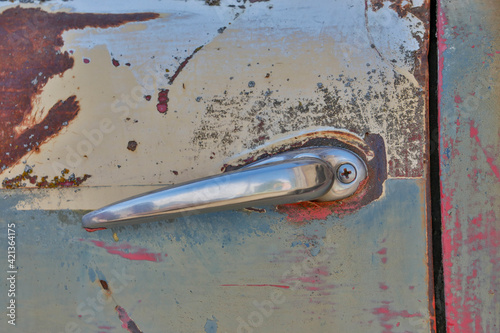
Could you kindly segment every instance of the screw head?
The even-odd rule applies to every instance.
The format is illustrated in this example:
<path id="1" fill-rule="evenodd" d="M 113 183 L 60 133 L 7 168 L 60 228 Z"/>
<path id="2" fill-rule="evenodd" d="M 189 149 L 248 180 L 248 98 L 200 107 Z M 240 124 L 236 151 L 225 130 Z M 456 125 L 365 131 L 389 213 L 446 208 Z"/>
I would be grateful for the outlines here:
<path id="1" fill-rule="evenodd" d="M 342 183 L 347 184 L 351 183 L 356 179 L 357 173 L 356 169 L 352 164 L 348 163 L 343 163 L 345 164 L 340 165 L 337 170 L 337 177 Z"/>

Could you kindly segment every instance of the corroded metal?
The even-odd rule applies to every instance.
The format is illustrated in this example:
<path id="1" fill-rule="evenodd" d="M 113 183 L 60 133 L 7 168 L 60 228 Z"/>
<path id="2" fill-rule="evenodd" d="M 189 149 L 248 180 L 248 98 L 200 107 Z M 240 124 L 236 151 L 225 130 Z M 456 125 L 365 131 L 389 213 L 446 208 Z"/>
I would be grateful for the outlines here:
<path id="1" fill-rule="evenodd" d="M 16 328 L 24 332 L 61 332 L 180 331 L 231 332 L 248 330 L 274 332 L 304 331 L 377 332 L 397 331 L 428 332 L 433 330 L 433 304 L 428 253 L 427 140 L 427 83 L 428 1 L 315 0 L 269 1 L 173 1 L 144 0 L 136 2 L 54 0 L 34 4 L 0 3 L 0 52 L 6 52 L 8 62 L 2 63 L 0 118 L 2 133 L 0 175 L 3 179 L 0 224 L 18 223 L 19 278 L 24 280 L 17 296 L 24 313 Z M 316 144 L 350 149 L 362 158 L 370 173 L 355 196 L 331 204 L 311 202 L 226 212 L 90 233 L 80 228 L 80 219 L 87 211 L 141 192 L 217 174 L 252 162 L 281 151 Z M 7 96 L 19 96 L 17 108 Z M 43 176 L 50 186 L 36 186 Z M 10 25 L 13 12 L 21 19 Z M 81 178 L 78 188 L 68 180 Z M 13 60 L 25 59 L 24 66 Z M 46 71 L 43 64 L 56 67 Z M 7 294 L 2 283 L 0 294 Z M 28 17 L 45 18 L 37 22 Z"/>

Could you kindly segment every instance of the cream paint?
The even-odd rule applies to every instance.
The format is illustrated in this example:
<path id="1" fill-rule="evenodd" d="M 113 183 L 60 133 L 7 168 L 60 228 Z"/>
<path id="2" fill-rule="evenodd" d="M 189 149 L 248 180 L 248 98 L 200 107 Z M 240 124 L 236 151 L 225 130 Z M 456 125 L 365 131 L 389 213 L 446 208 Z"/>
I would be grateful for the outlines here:
<path id="1" fill-rule="evenodd" d="M 374 93 L 395 93 L 405 89 L 414 89 L 417 83 L 408 66 L 397 67 L 386 60 L 393 56 L 404 57 L 399 51 L 400 44 L 412 52 L 419 47 L 411 33 L 423 28 L 409 28 L 417 22 L 415 17 L 399 20 L 389 11 L 368 12 L 369 26 L 381 29 L 379 39 L 374 39 L 385 58 L 378 57 L 370 42 L 365 25 L 364 4 L 361 0 L 349 5 L 339 1 L 340 11 L 321 10 L 326 4 L 301 8 L 299 2 L 288 4 L 274 3 L 271 11 L 266 3 L 257 3 L 250 6 L 234 21 L 232 11 L 224 7 L 210 8 L 191 1 L 181 9 L 176 2 L 169 2 L 160 18 L 148 22 L 130 23 L 117 28 L 72 30 L 64 33 L 64 50 L 73 50 L 74 67 L 47 83 L 37 101 L 33 113 L 38 115 L 60 99 L 76 94 L 81 106 L 80 114 L 58 136 L 43 145 L 39 154 L 28 155 L 21 161 L 34 166 L 34 175 L 54 177 L 65 167 L 78 176 L 89 173 L 92 177 L 79 187 L 78 195 L 74 196 L 74 188 L 40 192 L 33 201 L 19 203 L 18 208 L 75 209 L 92 209 L 159 185 L 176 183 L 219 173 L 224 162 L 265 142 L 255 143 L 256 135 L 247 130 L 256 126 L 258 119 L 250 115 L 258 103 L 269 103 L 256 114 L 268 125 L 264 134 L 272 141 L 290 132 L 306 130 L 319 125 L 337 129 L 344 129 L 355 123 L 358 130 L 353 133 L 362 137 L 365 131 L 381 134 L 386 140 L 388 159 L 396 157 L 406 144 L 410 133 L 388 132 L 388 118 L 398 122 L 401 116 L 393 110 L 408 106 L 408 113 L 423 115 L 425 109 L 416 107 L 417 97 L 393 98 L 388 102 L 372 99 L 361 113 L 353 116 L 347 108 L 339 119 L 322 119 L 322 114 L 300 114 L 291 120 L 285 110 L 310 101 L 317 109 L 325 106 L 318 90 L 318 83 L 329 89 L 339 89 L 339 105 L 350 105 L 356 91 L 367 91 L 371 85 Z M 105 3 L 64 3 L 70 11 L 107 11 Z M 155 111 L 159 88 L 169 89 L 169 110 L 165 116 Z M 200 45 L 205 45 L 189 62 L 170 86 L 165 74 L 173 75 L 178 65 Z M 385 76 L 383 85 L 366 81 L 367 63 Z M 135 94 L 139 96 L 127 113 L 113 111 L 120 100 Z M 92 145 L 84 133 L 99 131 L 103 122 L 112 128 Z M 382 18 L 393 18 L 398 27 L 387 38 Z M 1 174 L 5 177 L 12 177 L 24 171 L 24 163 L 19 163 Z M 123 12 L 155 10 L 152 3 L 146 1 L 141 8 L 123 8 Z M 417 167 L 421 154 L 417 150 L 405 161 L 412 167 Z M 393 71 L 401 72 L 407 80 L 395 88 Z M 338 79 L 342 77 L 358 78 L 348 90 Z M 127 151 L 127 144 L 131 139 L 139 143 L 135 152 Z M 274 110 L 269 104 L 270 99 L 281 101 L 280 110 Z M 110 61 L 119 58 L 120 66 L 115 68 Z M 151 102 L 141 98 L 140 94 L 151 95 Z M 217 33 L 217 27 L 227 26 L 223 34 Z M 255 81 L 255 88 L 248 88 L 249 81 Z M 273 92 L 268 99 L 265 91 Z M 222 106 L 213 100 L 223 100 Z M 82 58 L 91 59 L 86 65 Z M 80 151 L 78 159 L 72 154 Z"/>

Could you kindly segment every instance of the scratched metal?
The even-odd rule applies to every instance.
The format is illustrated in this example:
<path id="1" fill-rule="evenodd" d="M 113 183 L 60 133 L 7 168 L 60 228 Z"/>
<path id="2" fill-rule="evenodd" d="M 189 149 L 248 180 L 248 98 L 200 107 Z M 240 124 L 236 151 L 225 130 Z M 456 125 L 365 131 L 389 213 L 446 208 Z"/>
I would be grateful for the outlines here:
<path id="1" fill-rule="evenodd" d="M 500 12 L 499 1 L 473 0 L 464 2 L 440 1 L 439 16 L 439 56 L 440 78 L 439 100 L 440 116 L 440 156 L 442 197 L 443 243 L 446 313 L 448 332 L 500 332 L 500 290 L 499 286 L 500 266 L 500 185 L 499 103 L 500 61 L 500 44 L 498 16 Z"/>
<path id="2" fill-rule="evenodd" d="M 1 63 L 0 118 L 0 161 L 2 226 L 13 221 L 18 224 L 19 327 L 24 332 L 174 332 L 341 331 L 364 332 L 430 332 L 434 328 L 433 294 L 428 255 L 427 158 L 427 75 L 428 1 L 286 1 L 166 1 L 146 0 L 139 2 L 105 1 L 50 1 L 29 5 L 8 2 L 0 4 L 0 56 L 9 60 Z M 372 173 L 378 180 L 366 188 L 370 200 L 355 199 L 329 205 L 312 203 L 219 213 L 145 225 L 86 233 L 80 226 L 82 212 L 156 187 L 219 173 L 232 161 L 249 159 L 281 139 L 293 147 L 290 137 L 302 137 L 318 129 L 327 133 L 338 133 L 337 140 L 375 155 Z"/>

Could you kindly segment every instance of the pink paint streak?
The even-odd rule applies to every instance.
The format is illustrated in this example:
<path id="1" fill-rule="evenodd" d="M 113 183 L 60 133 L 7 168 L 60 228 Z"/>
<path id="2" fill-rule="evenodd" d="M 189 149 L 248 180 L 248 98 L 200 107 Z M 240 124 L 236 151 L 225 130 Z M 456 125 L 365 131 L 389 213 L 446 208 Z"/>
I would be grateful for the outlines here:
<path id="1" fill-rule="evenodd" d="M 159 262 L 163 261 L 163 256 L 167 257 L 167 254 L 155 253 L 147 252 L 147 249 L 135 246 L 129 244 L 113 245 L 107 245 L 102 241 L 92 240 L 78 239 L 81 241 L 88 241 L 99 247 L 105 249 L 109 253 L 118 255 L 123 258 L 133 260 Z"/>
<path id="2" fill-rule="evenodd" d="M 500 171 L 498 167 L 492 162 L 494 162 L 494 158 L 491 153 L 490 153 L 484 148 L 483 147 L 480 140 L 478 136 L 479 132 L 479 131 L 478 127 L 474 127 L 475 122 L 471 119 L 470 126 L 470 137 L 475 139 L 476 142 L 483 152 L 486 158 L 486 160 L 496 177 L 497 177 L 498 181 L 500 181 Z"/>
<path id="3" fill-rule="evenodd" d="M 379 287 L 380 289 L 385 291 L 386 290 L 390 288 L 387 286 L 387 285 L 383 283 L 379 283 Z"/>
<path id="4" fill-rule="evenodd" d="M 395 321 L 399 318 L 406 318 L 423 317 L 423 315 L 419 313 L 410 314 L 407 310 L 399 311 L 394 311 L 389 308 L 389 305 L 386 305 L 373 309 L 372 314 L 378 316 L 380 321 L 380 325 L 384 328 L 384 333 L 391 333 L 394 325 L 388 323 L 391 321 Z"/>
<path id="5" fill-rule="evenodd" d="M 223 284 L 219 286 L 230 287 L 274 287 L 279 288 L 288 289 L 291 287 L 287 285 L 263 284 Z"/>

